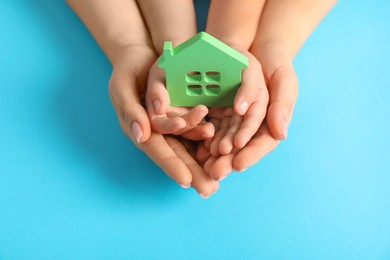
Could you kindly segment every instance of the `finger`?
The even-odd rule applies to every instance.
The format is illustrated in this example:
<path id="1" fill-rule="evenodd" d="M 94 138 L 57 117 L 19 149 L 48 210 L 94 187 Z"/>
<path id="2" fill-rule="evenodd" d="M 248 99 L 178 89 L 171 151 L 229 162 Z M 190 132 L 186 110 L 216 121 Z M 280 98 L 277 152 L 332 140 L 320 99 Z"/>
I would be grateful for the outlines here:
<path id="1" fill-rule="evenodd" d="M 268 129 L 267 124 L 262 124 L 258 131 L 252 139 L 242 150 L 238 152 L 233 162 L 233 167 L 238 171 L 242 171 L 249 167 L 253 165 L 266 155 L 275 149 L 279 143 L 279 141 L 273 138 Z"/>
<path id="2" fill-rule="evenodd" d="M 202 142 L 200 143 L 199 143 L 196 154 L 197 159 L 200 163 L 204 164 L 210 156 L 210 152 L 209 151 L 205 146 L 203 142 Z"/>
<path id="3" fill-rule="evenodd" d="M 204 144 L 206 149 L 210 150 L 211 144 L 213 140 L 213 138 L 209 138 L 208 140 L 207 138 L 204 142 Z"/>
<path id="4" fill-rule="evenodd" d="M 233 171 L 233 161 L 236 155 L 235 153 L 232 153 L 227 155 L 221 156 L 216 160 L 215 160 L 213 164 L 210 168 L 209 170 L 209 174 L 213 180 L 221 181 L 227 177 L 227 175 L 231 174 Z"/>
<path id="5" fill-rule="evenodd" d="M 208 121 L 212 124 L 213 124 L 215 130 L 219 130 L 220 126 L 221 120 L 217 119 L 213 119 L 213 118 Z"/>
<path id="6" fill-rule="evenodd" d="M 214 163 L 217 159 L 217 157 L 215 156 L 210 156 L 204 164 L 203 169 L 204 167 L 204 170 L 208 176 L 210 176 L 211 178 L 210 171 L 210 170 Z"/>
<path id="7" fill-rule="evenodd" d="M 220 154 L 219 151 L 219 144 L 222 139 L 225 135 L 228 130 L 229 127 L 230 117 L 226 117 L 222 119 L 220 126 L 220 128 L 217 133 L 216 133 L 210 146 L 210 152 L 213 156 L 217 156 Z"/>
<path id="8" fill-rule="evenodd" d="M 208 113 L 208 109 L 206 106 L 202 105 L 198 105 L 190 110 L 189 113 L 183 115 L 182 118 L 186 121 L 189 126 L 195 126 L 199 124 L 204 118 Z"/>
<path id="9" fill-rule="evenodd" d="M 227 108 L 221 107 L 213 107 L 209 109 L 209 113 L 208 115 L 211 119 L 215 119 L 222 120 L 223 118 L 223 114 L 226 109 Z"/>
<path id="10" fill-rule="evenodd" d="M 114 107 L 121 127 L 125 134 L 135 143 L 144 143 L 150 138 L 151 132 L 151 127 L 148 115 L 145 109 L 140 102 L 139 95 L 136 88 L 136 81 L 135 76 L 127 73 L 118 73 L 113 75 L 109 84 L 109 88 L 110 98 Z"/>
<path id="11" fill-rule="evenodd" d="M 216 132 L 219 130 L 221 121 L 217 119 L 211 119 L 209 123 L 211 123 L 214 127 L 214 132 L 213 137 L 209 138 L 204 141 L 205 148 L 209 150 L 210 150 L 211 144 L 213 140 L 213 138 Z"/>
<path id="12" fill-rule="evenodd" d="M 199 141 L 209 139 L 213 137 L 214 135 L 214 126 L 210 123 L 204 123 L 194 128 L 183 134 L 182 135 L 184 138 L 195 141 Z"/>
<path id="13" fill-rule="evenodd" d="M 229 154 L 233 150 L 234 144 L 234 139 L 235 135 L 240 128 L 243 118 L 243 117 L 237 114 L 234 114 L 231 118 L 229 123 L 229 127 L 225 135 L 221 140 L 219 144 L 219 152 L 221 155 L 225 155 Z"/>
<path id="14" fill-rule="evenodd" d="M 190 124 L 195 125 L 199 123 L 207 114 L 209 109 L 205 106 L 203 105 L 199 105 L 192 108 L 186 107 L 175 107 L 169 106 L 166 113 L 169 118 L 173 117 L 180 116 L 187 120 L 189 125 Z"/>
<path id="15" fill-rule="evenodd" d="M 190 187 L 192 182 L 192 175 L 191 171 L 185 161 L 180 158 L 177 153 L 177 149 L 173 149 L 164 138 L 162 135 L 158 134 L 152 133 L 150 139 L 144 144 L 139 145 L 139 148 L 143 150 L 165 173 L 183 187 Z"/>
<path id="16" fill-rule="evenodd" d="M 203 198 L 207 198 L 217 191 L 219 187 L 218 182 L 210 179 L 206 174 L 203 169 L 186 150 L 182 143 L 175 138 L 167 135 L 166 140 L 167 142 L 177 155 L 185 164 L 191 172 L 192 176 L 192 185 Z"/>
<path id="17" fill-rule="evenodd" d="M 175 132 L 173 133 L 176 135 L 180 135 L 193 129 L 197 127 L 203 120 L 206 115 L 207 115 L 208 111 L 207 107 L 203 105 L 199 105 L 191 109 L 188 113 L 181 116 L 182 119 L 186 122 L 186 126 Z"/>
<path id="18" fill-rule="evenodd" d="M 191 108 L 187 107 L 178 107 L 168 106 L 166 113 L 168 117 L 170 117 L 181 116 L 190 112 Z"/>
<path id="19" fill-rule="evenodd" d="M 274 72 L 269 83 L 270 97 L 270 103 L 267 114 L 267 123 L 272 134 L 276 139 L 282 140 L 287 138 L 288 126 L 291 122 L 293 111 L 297 97 L 298 93 L 298 80 L 296 74 L 292 65 L 279 67 Z"/>
<path id="20" fill-rule="evenodd" d="M 224 110 L 222 114 L 224 119 L 225 116 L 226 117 L 232 117 L 234 113 L 234 112 L 233 108 L 228 108 Z"/>
<path id="21" fill-rule="evenodd" d="M 244 119 L 239 129 L 234 137 L 234 147 L 242 149 L 249 141 L 258 130 L 265 117 L 266 113 L 266 107 L 259 101 L 255 101 L 257 102 L 253 103 L 244 116 Z"/>
<path id="22" fill-rule="evenodd" d="M 186 121 L 180 117 L 167 118 L 163 116 L 159 117 L 157 117 L 151 118 L 151 122 L 152 126 L 154 132 L 162 134 L 170 134 L 178 132 L 183 129 L 187 127 Z"/>
<path id="23" fill-rule="evenodd" d="M 190 140 L 188 140 L 184 138 L 177 138 L 179 137 L 175 138 L 180 141 L 180 143 L 184 146 L 187 151 L 191 156 L 192 158 L 196 158 L 196 155 L 198 144 L 197 142 L 194 142 Z"/>
<path id="24" fill-rule="evenodd" d="M 268 102 L 268 91 L 265 82 L 261 66 L 260 64 L 254 56 L 248 52 L 247 54 L 249 63 L 249 66 L 243 72 L 242 77 L 242 81 L 241 86 L 237 92 L 234 102 L 234 109 L 236 113 L 240 115 L 244 115 L 252 104 L 257 101 L 260 101 L 264 108 L 262 109 L 266 109 Z"/>
<path id="25" fill-rule="evenodd" d="M 165 86 L 165 77 L 164 70 L 157 67 L 156 63 L 154 63 L 150 70 L 147 87 L 146 100 L 149 115 L 152 117 L 166 113 L 167 110 L 170 103 L 170 98 L 167 90 Z"/>
<path id="26" fill-rule="evenodd" d="M 157 67 L 156 63 L 154 63 L 150 70 L 148 81 L 147 93 L 145 98 L 147 109 L 150 119 L 153 130 L 157 133 L 166 134 L 170 134 L 179 130 L 186 126 L 186 122 L 179 117 L 167 118 L 166 113 L 170 101 L 168 93 L 165 87 L 165 78 L 164 71 Z"/>

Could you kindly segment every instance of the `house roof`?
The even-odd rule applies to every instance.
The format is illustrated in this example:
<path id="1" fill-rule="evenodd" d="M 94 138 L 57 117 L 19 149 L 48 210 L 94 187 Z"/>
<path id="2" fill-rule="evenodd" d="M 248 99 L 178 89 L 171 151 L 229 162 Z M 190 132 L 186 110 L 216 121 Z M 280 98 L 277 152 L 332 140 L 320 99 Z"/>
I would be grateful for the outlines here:
<path id="1" fill-rule="evenodd" d="M 178 54 L 183 51 L 188 47 L 199 41 L 203 41 L 208 43 L 218 49 L 224 53 L 225 53 L 242 64 L 243 67 L 248 67 L 248 61 L 247 57 L 231 47 L 216 38 L 205 32 L 200 32 L 188 40 L 178 46 L 174 48 L 173 53 L 174 55 Z M 164 61 L 163 55 L 161 58 L 160 56 L 160 62 Z"/>

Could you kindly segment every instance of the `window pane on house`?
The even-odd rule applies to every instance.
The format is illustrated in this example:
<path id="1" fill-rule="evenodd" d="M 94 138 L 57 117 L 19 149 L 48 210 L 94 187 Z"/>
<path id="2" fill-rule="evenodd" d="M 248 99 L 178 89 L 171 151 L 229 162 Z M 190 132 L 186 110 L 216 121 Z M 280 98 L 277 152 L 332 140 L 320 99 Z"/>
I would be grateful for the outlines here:
<path id="1" fill-rule="evenodd" d="M 221 87 L 218 85 L 206 85 L 205 92 L 206 95 L 211 96 L 217 96 L 219 95 L 221 91 Z"/>
<path id="2" fill-rule="evenodd" d="M 187 94 L 187 95 L 192 96 L 200 96 L 202 93 L 202 89 L 201 85 L 188 85 L 186 90 Z"/>
<path id="3" fill-rule="evenodd" d="M 221 76 L 220 72 L 214 71 L 210 71 L 205 73 L 205 81 L 208 82 L 220 82 L 221 78 Z"/>
<path id="4" fill-rule="evenodd" d="M 186 78 L 187 83 L 197 83 L 201 81 L 201 76 L 202 76 L 200 72 L 198 71 L 190 71 L 188 72 L 187 72 L 185 76 Z"/>

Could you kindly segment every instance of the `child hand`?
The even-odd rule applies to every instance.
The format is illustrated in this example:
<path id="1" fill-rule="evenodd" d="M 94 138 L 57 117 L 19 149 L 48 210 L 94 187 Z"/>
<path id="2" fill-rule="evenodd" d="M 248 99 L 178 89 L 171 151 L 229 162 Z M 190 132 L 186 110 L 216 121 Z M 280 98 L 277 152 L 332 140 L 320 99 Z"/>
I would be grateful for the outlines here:
<path id="1" fill-rule="evenodd" d="M 283 49 L 273 47 L 260 52 L 253 50 L 254 54 L 262 61 L 264 75 L 268 83 L 268 88 L 270 92 L 270 101 L 269 108 L 267 112 L 267 120 L 263 122 L 258 130 L 248 143 L 241 149 L 234 148 L 231 153 L 226 155 L 212 156 L 210 153 L 212 141 L 208 140 L 198 147 L 197 156 L 198 160 L 202 163 L 205 170 L 213 179 L 220 180 L 226 176 L 234 170 L 241 171 L 256 163 L 277 147 L 281 140 L 286 138 L 287 132 L 283 128 L 282 120 L 287 120 L 287 126 L 291 119 L 298 91 L 298 82 L 291 59 L 288 55 L 285 55 Z M 214 118 L 212 121 L 218 130 L 220 127 L 220 120 Z M 216 137 L 219 131 L 217 130 Z"/>
<path id="2" fill-rule="evenodd" d="M 212 178 L 216 180 L 221 180 L 234 170 L 233 161 L 237 154 L 246 147 L 255 134 L 260 132 L 260 125 L 263 123 L 267 108 L 268 102 L 268 91 L 264 79 L 260 63 L 249 53 L 244 50 L 237 48 L 249 58 L 249 67 L 243 73 L 242 83 L 234 102 L 234 108 L 211 108 L 209 114 L 210 122 L 213 123 L 216 133 L 214 137 L 204 141 L 198 146 L 197 155 L 198 161 L 202 163 L 207 174 Z M 242 170 L 242 168 L 237 169 Z"/>
<path id="3" fill-rule="evenodd" d="M 214 135 L 214 126 L 210 123 L 205 121 L 205 117 L 209 111 L 207 107 L 202 104 L 192 108 L 182 107 L 174 107 L 170 106 L 170 98 L 165 86 L 165 75 L 164 70 L 158 68 L 156 62 L 150 69 L 145 100 L 146 100 L 146 105 L 153 131 L 158 133 L 180 135 L 189 140 L 203 140 L 210 138 Z"/>
<path id="4" fill-rule="evenodd" d="M 241 149 L 246 145 L 259 128 L 264 119 L 267 110 L 268 100 L 268 91 L 265 82 L 260 64 L 254 56 L 247 51 L 237 47 L 236 48 L 249 58 L 249 67 L 243 71 L 241 86 L 236 95 L 234 102 L 234 108 L 211 108 L 209 115 L 215 125 L 218 129 L 210 145 L 210 152 L 212 156 L 226 155 L 231 153 L 234 148 Z"/>

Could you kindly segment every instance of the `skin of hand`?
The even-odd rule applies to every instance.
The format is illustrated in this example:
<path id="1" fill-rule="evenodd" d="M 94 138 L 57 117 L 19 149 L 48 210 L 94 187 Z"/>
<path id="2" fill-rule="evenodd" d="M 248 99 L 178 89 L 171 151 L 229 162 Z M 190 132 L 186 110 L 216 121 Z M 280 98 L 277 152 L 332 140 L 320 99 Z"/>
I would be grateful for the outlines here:
<path id="1" fill-rule="evenodd" d="M 213 142 L 207 141 L 200 145 L 197 152 L 198 160 L 204 164 L 204 169 L 213 179 L 222 180 L 233 171 L 242 171 L 254 164 L 276 148 L 280 140 L 274 137 L 269 128 L 268 122 L 272 123 L 274 127 L 279 122 L 275 122 L 275 117 L 269 117 L 270 113 L 275 113 L 275 108 L 271 106 L 273 101 L 271 94 L 270 97 L 270 105 L 268 106 L 267 117 L 261 124 L 258 130 L 245 146 L 241 149 L 235 148 L 228 154 L 224 154 L 216 155 L 212 153 L 213 147 Z M 285 92 L 291 105 L 291 114 L 288 120 L 291 120 L 293 105 L 295 102 L 298 92 L 298 81 L 292 63 L 292 61 L 275 52 L 268 54 L 270 63 L 265 62 L 266 60 L 262 63 L 264 71 L 268 69 L 270 65 L 277 67 L 270 75 L 264 74 L 268 89 L 273 88 L 282 88 L 288 86 L 291 92 Z M 216 129 L 222 129 L 227 126 L 223 125 L 226 118 L 222 118 L 214 116 L 214 124 Z M 229 120 L 234 121 L 234 114 Z M 216 138 L 218 136 L 219 130 L 217 130 Z"/>
<path id="2" fill-rule="evenodd" d="M 240 172 L 243 171 L 260 160 L 266 155 L 274 150 L 280 142 L 280 139 L 274 137 L 270 130 L 269 123 L 275 128 L 278 122 L 274 119 L 278 117 L 270 117 L 271 113 L 278 113 L 273 104 L 280 105 L 273 98 L 270 93 L 270 104 L 268 108 L 266 121 L 262 122 L 260 127 L 248 143 L 241 149 L 234 148 L 230 154 L 226 154 L 216 155 L 211 152 L 213 148 L 213 142 L 207 141 L 200 145 L 197 152 L 198 160 L 203 163 L 206 173 L 216 180 L 222 180 L 235 170 Z M 264 74 L 268 89 L 281 89 L 288 99 L 291 110 L 288 120 L 291 120 L 293 108 L 298 92 L 298 80 L 291 60 L 277 52 L 270 51 L 267 55 L 268 60 L 263 59 L 263 71 L 270 71 L 268 66 L 275 66 L 276 69 L 270 74 Z M 217 129 L 223 129 L 223 119 L 214 116 L 214 124 Z M 235 120 L 233 115 L 230 120 Z M 218 136 L 218 130 L 216 136 Z M 283 88 L 290 87 L 287 89 Z"/>
<path id="3" fill-rule="evenodd" d="M 157 57 L 140 12 L 135 1 L 119 0 L 109 2 L 102 0 L 88 0 L 82 1 L 68 0 L 69 4 L 84 22 L 106 54 L 113 65 L 113 70 L 109 85 L 110 96 L 118 117 L 119 122 L 125 134 L 175 181 L 183 187 L 193 186 L 202 197 L 207 197 L 214 193 L 219 187 L 218 182 L 213 181 L 205 174 L 203 169 L 194 158 L 195 148 L 187 143 L 171 136 L 165 136 L 152 132 L 148 116 L 142 103 L 142 99 L 144 95 L 148 71 Z"/>
<path id="4" fill-rule="evenodd" d="M 192 155 L 196 152 L 196 147 L 184 142 L 179 138 L 150 131 L 149 119 L 145 110 L 140 101 L 140 97 L 144 95 L 146 80 L 150 64 L 155 60 L 155 55 L 151 56 L 149 60 L 146 60 L 147 54 L 139 49 L 133 49 L 124 52 L 121 59 L 114 68 L 110 82 L 110 95 L 115 108 L 117 112 L 120 124 L 125 134 L 130 137 L 137 146 L 142 150 L 174 180 L 183 187 L 194 187 L 203 198 L 207 198 L 218 190 L 219 186 L 218 182 L 211 180 L 205 173 L 203 169 Z M 137 138 L 140 136 L 138 131 L 142 131 L 142 136 L 146 141 Z M 137 68 L 142 62 L 146 65 L 142 68 Z M 128 73 L 136 70 L 139 74 Z M 140 122 L 138 127 L 134 122 Z M 137 130 L 139 126 L 142 130 Z M 130 75 L 134 75 L 132 79 Z"/>
<path id="5" fill-rule="evenodd" d="M 170 106 L 170 98 L 165 86 L 165 74 L 164 70 L 157 67 L 157 63 L 155 63 L 150 70 L 147 87 L 146 98 L 145 96 L 146 105 L 153 131 L 157 133 L 180 135 L 187 139 L 196 141 L 199 140 L 204 140 L 214 136 L 214 128 L 213 124 L 206 122 L 204 118 L 208 113 L 209 111 L 207 107 L 203 105 L 199 105 L 193 108 L 183 107 L 174 107 Z"/>
<path id="6" fill-rule="evenodd" d="M 205 171 L 214 179 L 220 180 L 224 178 L 234 170 L 242 171 L 254 164 L 268 153 L 275 149 L 279 142 L 287 137 L 287 129 L 292 117 L 294 107 L 298 93 L 298 80 L 292 62 L 295 55 L 316 26 L 336 2 L 335 0 L 320 1 L 300 0 L 268 0 L 262 13 L 255 38 L 250 50 L 261 63 L 262 68 L 269 92 L 270 100 L 266 118 L 257 132 L 242 150 L 233 149 L 229 155 L 210 156 L 211 141 L 207 141 L 200 145 L 197 152 L 198 160 L 204 164 Z M 216 129 L 221 126 L 222 121 L 215 120 Z"/>
<path id="7" fill-rule="evenodd" d="M 137 0 L 150 33 L 153 44 L 158 54 L 162 54 L 163 50 L 164 41 L 173 41 L 173 46 L 177 46 L 197 33 L 196 18 L 194 4 L 192 0 Z"/>
<path id="8" fill-rule="evenodd" d="M 166 91 L 164 82 L 165 82 L 163 70 L 159 69 L 156 64 L 151 69 L 149 75 L 146 99 L 146 103 L 152 126 L 154 132 L 168 134 L 173 134 L 177 136 L 177 140 L 188 149 L 188 152 L 195 158 L 197 142 L 184 140 L 186 139 L 197 140 L 202 140 L 214 135 L 214 129 L 212 124 L 204 122 L 203 118 L 208 113 L 208 109 L 204 106 L 199 106 L 192 109 L 184 108 L 176 108 L 169 106 L 169 96 Z M 158 54 L 162 54 L 164 41 L 168 40 L 172 42 L 173 46 L 177 46 L 197 33 L 195 10 L 193 1 L 189 0 L 137 0 L 138 4 L 142 12 L 150 33 L 154 47 Z M 193 177 L 193 183 L 197 183 L 196 178 L 201 180 L 198 185 L 193 185 L 203 197 L 207 197 L 211 194 L 210 191 L 215 192 L 219 186 L 218 182 L 213 180 L 205 173 L 199 163 L 192 159 L 192 164 L 196 165 L 196 170 L 203 170 Z"/>
<path id="9" fill-rule="evenodd" d="M 207 22 L 206 31 L 229 45 L 241 46 L 243 49 L 248 50 L 252 44 L 256 34 L 257 28 L 266 0 L 211 0 Z"/>
<path id="10" fill-rule="evenodd" d="M 209 117 L 217 130 L 214 138 L 208 140 L 198 146 L 197 155 L 198 160 L 204 164 L 206 172 L 214 179 L 219 180 L 233 170 L 232 162 L 222 169 L 226 172 L 219 171 L 221 167 L 212 167 L 219 157 L 232 157 L 250 141 L 253 136 L 258 130 L 265 116 L 267 108 L 269 97 L 262 71 L 262 67 L 258 61 L 248 50 L 252 44 L 256 34 L 258 24 L 266 1 L 264 0 L 245 0 L 241 1 L 229 0 L 212 0 L 210 6 L 207 24 L 206 31 L 247 56 L 249 61 L 249 67 L 243 71 L 242 85 L 235 99 L 234 109 L 228 108 L 224 109 L 211 107 Z M 219 160 L 223 162 L 227 160 Z"/>
<path id="11" fill-rule="evenodd" d="M 253 55 L 241 47 L 236 45 L 231 46 L 248 57 L 249 65 L 243 72 L 241 85 L 236 95 L 233 108 L 210 108 L 209 117 L 213 123 L 219 121 L 217 131 L 210 144 L 210 152 L 212 156 L 226 155 L 231 153 L 234 148 L 241 149 L 247 144 L 259 128 L 266 114 L 269 97 L 268 92 L 262 72 L 261 65 Z"/>
<path id="12" fill-rule="evenodd" d="M 270 97 L 270 102 L 267 114 L 267 123 L 270 131 L 273 137 L 278 140 L 283 140 L 287 138 L 288 126 L 290 124 L 298 92 L 298 80 L 292 63 L 295 56 L 308 37 L 337 1 L 333 0 L 316 1 L 306 0 L 268 0 L 265 5 L 255 38 L 250 50 L 263 66 L 263 72 L 266 79 Z"/>
<path id="13" fill-rule="evenodd" d="M 261 72 L 261 65 L 254 56 L 244 49 L 238 46 L 233 46 L 249 58 L 249 67 L 243 71 L 243 77 L 242 84 L 236 95 L 233 108 L 223 108 L 219 107 L 211 108 L 208 115 L 211 119 L 211 123 L 203 122 L 199 127 L 198 125 L 208 112 L 207 108 L 203 106 L 198 106 L 192 109 L 181 107 L 169 107 L 169 96 L 164 83 L 165 81 L 163 69 L 158 69 L 156 63 L 152 67 L 149 74 L 146 102 L 149 115 L 152 125 L 154 131 L 167 134 L 176 134 L 181 135 L 187 139 L 198 140 L 209 139 L 207 147 L 209 151 L 208 155 L 212 154 L 212 159 L 238 151 L 246 145 L 258 130 L 265 116 L 268 103 L 268 93 L 264 78 Z M 214 137 L 214 129 L 213 125 L 219 130 Z M 218 176 L 211 174 L 210 176 L 217 181 Z M 201 142 L 198 147 L 204 147 Z M 158 105 L 155 104 L 157 100 Z"/>

